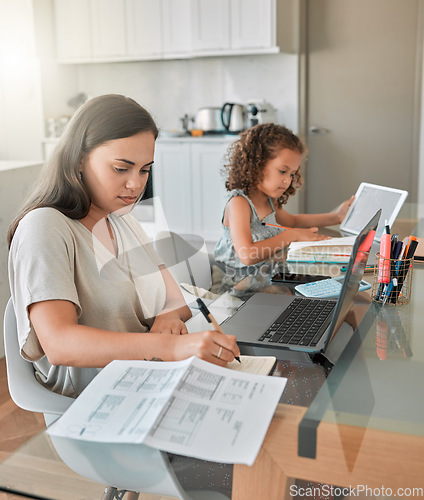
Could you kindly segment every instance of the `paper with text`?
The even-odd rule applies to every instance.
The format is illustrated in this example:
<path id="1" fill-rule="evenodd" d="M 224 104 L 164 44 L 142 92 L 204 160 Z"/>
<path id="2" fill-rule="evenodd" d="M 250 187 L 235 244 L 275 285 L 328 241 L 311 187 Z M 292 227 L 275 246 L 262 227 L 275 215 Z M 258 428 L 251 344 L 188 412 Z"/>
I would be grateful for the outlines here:
<path id="1" fill-rule="evenodd" d="M 50 435 L 90 441 L 118 443 L 142 443 L 164 451 L 214 461 L 252 465 L 258 453 L 287 380 L 279 377 L 268 377 L 229 370 L 193 357 L 187 360 L 177 362 L 113 361 L 102 370 L 70 407 L 47 431 Z"/>

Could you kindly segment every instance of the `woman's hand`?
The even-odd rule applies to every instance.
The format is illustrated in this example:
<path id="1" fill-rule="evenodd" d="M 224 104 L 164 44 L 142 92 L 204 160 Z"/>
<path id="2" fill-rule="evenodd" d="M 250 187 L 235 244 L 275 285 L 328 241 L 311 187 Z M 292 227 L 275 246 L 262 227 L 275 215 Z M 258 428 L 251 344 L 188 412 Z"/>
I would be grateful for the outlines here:
<path id="1" fill-rule="evenodd" d="M 151 333 L 164 333 L 176 335 L 184 335 L 188 333 L 185 323 L 181 319 L 174 317 L 170 317 L 166 314 L 162 315 L 159 315 L 156 317 L 150 330 Z"/>
<path id="2" fill-rule="evenodd" d="M 199 358 L 220 366 L 226 367 L 227 363 L 233 361 L 235 356 L 240 356 L 240 351 L 237 345 L 235 336 L 223 334 L 215 331 L 206 331 L 202 332 L 192 333 L 181 338 L 175 338 L 174 347 L 174 359 L 185 359 L 193 355 Z"/>
<path id="3" fill-rule="evenodd" d="M 336 212 L 338 221 L 336 222 L 339 224 L 342 222 L 345 217 L 347 212 L 354 200 L 355 196 L 353 194 L 349 199 L 344 202 L 337 208 L 335 212 Z"/>

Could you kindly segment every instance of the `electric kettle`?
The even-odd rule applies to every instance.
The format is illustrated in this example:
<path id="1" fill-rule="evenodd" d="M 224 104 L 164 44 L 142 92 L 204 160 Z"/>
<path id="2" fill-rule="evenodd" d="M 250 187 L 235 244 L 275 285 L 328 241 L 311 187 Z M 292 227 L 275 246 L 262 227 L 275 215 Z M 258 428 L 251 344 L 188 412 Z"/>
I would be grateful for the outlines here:
<path id="1" fill-rule="evenodd" d="M 241 132 L 246 129 L 247 121 L 247 108 L 241 104 L 231 103 L 225 103 L 221 109 L 221 120 L 224 127 L 227 133 L 235 134 Z"/>

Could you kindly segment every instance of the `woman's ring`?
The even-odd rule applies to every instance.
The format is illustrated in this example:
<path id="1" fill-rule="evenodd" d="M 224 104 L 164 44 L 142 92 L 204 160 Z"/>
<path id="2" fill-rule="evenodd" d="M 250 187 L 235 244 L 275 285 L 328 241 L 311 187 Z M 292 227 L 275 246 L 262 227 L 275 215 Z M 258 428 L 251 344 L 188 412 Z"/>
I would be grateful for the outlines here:
<path id="1" fill-rule="evenodd" d="M 222 347 L 221 345 L 218 353 L 217 358 L 220 358 L 220 356 L 222 352 Z"/>

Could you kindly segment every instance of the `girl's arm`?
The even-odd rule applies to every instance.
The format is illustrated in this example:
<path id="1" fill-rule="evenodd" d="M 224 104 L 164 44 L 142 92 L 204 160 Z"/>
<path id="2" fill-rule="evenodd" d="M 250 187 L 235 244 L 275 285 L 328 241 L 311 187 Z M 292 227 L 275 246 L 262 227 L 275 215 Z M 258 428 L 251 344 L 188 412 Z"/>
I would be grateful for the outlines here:
<path id="1" fill-rule="evenodd" d="M 184 299 L 182 294 L 177 284 L 165 266 L 160 266 L 161 273 L 166 287 L 166 300 L 164 310 L 156 316 L 155 320 L 149 332 L 162 333 L 170 333 L 179 335 L 188 333 L 186 326 L 184 322 L 191 318 L 192 314 Z"/>
<path id="2" fill-rule="evenodd" d="M 321 227 L 340 224 L 343 220 L 348 210 L 354 199 L 354 196 L 353 196 L 341 204 L 335 211 L 326 213 L 316 214 L 301 214 L 293 215 L 288 213 L 282 208 L 276 208 L 276 219 L 280 225 L 281 225 L 293 228 L 308 228 L 312 226 Z"/>
<path id="3" fill-rule="evenodd" d="M 270 258 L 279 250 L 285 247 L 293 241 L 316 240 L 328 239 L 326 236 L 317 234 L 317 228 L 299 229 L 290 229 L 270 238 L 257 242 L 253 242 L 250 224 L 251 210 L 248 202 L 241 195 L 230 199 L 226 207 L 224 215 L 224 224 L 229 227 L 232 240 L 237 255 L 243 264 L 248 265 L 252 265 Z"/>
<path id="4" fill-rule="evenodd" d="M 132 333 L 108 331 L 78 324 L 75 306 L 72 302 L 64 300 L 51 300 L 34 303 L 29 308 L 30 320 L 36 332 L 38 339 L 49 362 L 54 365 L 59 365 L 79 367 L 103 367 L 114 359 L 136 359 L 172 361 L 185 359 L 193 355 L 210 362 L 223 366 L 240 354 L 235 337 L 214 331 L 207 331 L 181 336 L 168 334 L 148 333 Z M 222 349 L 219 359 L 217 356 L 222 345 Z"/>

